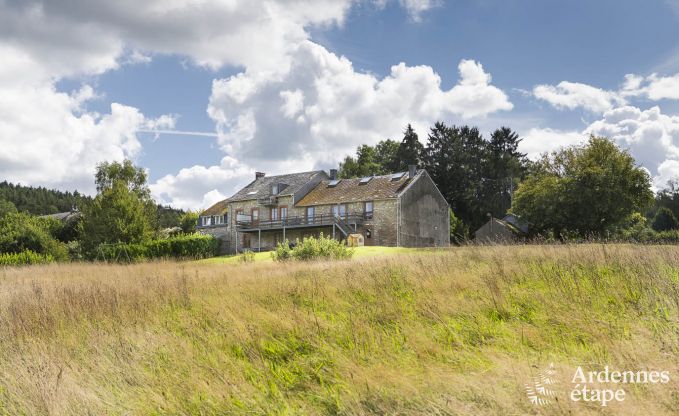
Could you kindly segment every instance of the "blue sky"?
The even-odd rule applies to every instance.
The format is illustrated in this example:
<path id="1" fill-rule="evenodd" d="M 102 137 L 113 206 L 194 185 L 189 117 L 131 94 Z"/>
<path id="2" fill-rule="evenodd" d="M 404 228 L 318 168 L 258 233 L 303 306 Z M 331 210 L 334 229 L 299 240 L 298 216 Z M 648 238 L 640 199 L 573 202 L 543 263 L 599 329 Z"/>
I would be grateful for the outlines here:
<path id="1" fill-rule="evenodd" d="M 0 179 L 36 185 L 93 192 L 92 173 L 97 162 L 127 158 L 148 169 L 153 195 L 161 202 L 196 210 L 222 199 L 253 178 L 255 169 L 271 173 L 332 167 L 359 144 L 397 138 L 407 122 L 412 122 L 425 142 L 427 128 L 435 121 L 478 125 L 485 134 L 502 125 L 516 129 L 524 139 L 523 148 L 530 156 L 582 141 L 589 133 L 607 135 L 629 151 L 649 170 L 658 188 L 679 174 L 679 1 L 566 1 L 302 0 L 194 0 L 150 1 L 141 7 L 131 0 L 116 2 L 73 0 L 58 2 L 0 0 L 0 52 L 7 63 L 0 73 L 0 143 L 6 151 L 0 158 Z"/>

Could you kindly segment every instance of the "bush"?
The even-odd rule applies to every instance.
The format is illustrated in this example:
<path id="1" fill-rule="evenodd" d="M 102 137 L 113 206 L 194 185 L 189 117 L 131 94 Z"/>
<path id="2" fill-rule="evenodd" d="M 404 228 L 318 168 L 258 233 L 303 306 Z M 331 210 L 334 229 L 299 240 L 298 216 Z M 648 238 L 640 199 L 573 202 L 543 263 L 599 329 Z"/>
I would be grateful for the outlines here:
<path id="1" fill-rule="evenodd" d="M 671 230 L 678 228 L 679 224 L 677 220 L 672 211 L 665 207 L 661 207 L 656 214 L 651 225 L 654 230 L 659 232 Z"/>
<path id="2" fill-rule="evenodd" d="M 17 253 L 0 253 L 0 266 L 20 266 L 25 265 L 49 263 L 54 261 L 54 258 L 50 254 L 45 255 L 39 254 L 29 250 Z"/>
<path id="3" fill-rule="evenodd" d="M 21 253 L 26 251 L 30 251 L 42 255 L 49 255 L 56 261 L 68 260 L 68 249 L 66 245 L 56 240 L 51 232 L 60 229 L 60 223 L 54 219 L 34 217 L 23 213 L 9 214 L 0 219 L 0 253 Z"/>
<path id="4" fill-rule="evenodd" d="M 239 261 L 243 263 L 250 263 L 255 261 L 255 253 L 250 250 L 246 250 L 242 252 L 242 253 L 239 257 Z"/>
<path id="5" fill-rule="evenodd" d="M 216 255 L 219 247 L 219 242 L 214 236 L 197 234 L 183 235 L 166 239 L 152 240 L 143 243 L 133 244 L 101 244 L 96 251 L 89 256 L 95 259 L 125 262 L 159 258 L 192 259 L 211 257 Z"/>
<path id="6" fill-rule="evenodd" d="M 302 239 L 302 241 L 296 240 L 294 248 L 290 248 L 289 242 L 287 240 L 282 244 L 279 243 L 276 250 L 272 255 L 275 261 L 285 261 L 291 259 L 306 261 L 321 259 L 343 259 L 350 258 L 353 254 L 353 250 L 348 248 L 344 243 L 329 237 L 324 237 L 322 232 L 318 238 L 310 237 Z"/>
<path id="7" fill-rule="evenodd" d="M 282 243 L 278 243 L 276 249 L 271 253 L 272 257 L 275 261 L 289 261 L 292 257 L 292 249 L 290 248 L 290 244 L 287 239 Z"/>

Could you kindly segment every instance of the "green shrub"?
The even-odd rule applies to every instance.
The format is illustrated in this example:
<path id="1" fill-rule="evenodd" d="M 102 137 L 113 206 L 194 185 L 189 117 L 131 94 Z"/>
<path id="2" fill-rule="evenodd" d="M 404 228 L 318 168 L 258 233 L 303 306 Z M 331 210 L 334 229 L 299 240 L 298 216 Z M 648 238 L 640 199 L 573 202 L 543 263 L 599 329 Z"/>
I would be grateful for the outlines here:
<path id="1" fill-rule="evenodd" d="M 50 254 L 45 255 L 39 254 L 29 250 L 17 253 L 0 253 L 0 266 L 20 266 L 25 265 L 49 263 L 54 261 L 54 258 Z"/>
<path id="2" fill-rule="evenodd" d="M 208 235 L 193 234 L 178 236 L 166 239 L 151 240 L 147 242 L 136 244 L 105 244 L 99 245 L 96 251 L 89 256 L 94 259 L 124 262 L 131 262 L 149 259 L 164 258 L 187 259 L 195 259 L 216 256 L 220 242 L 215 237 Z"/>
<path id="3" fill-rule="evenodd" d="M 275 261 L 283 261 L 291 259 L 306 261 L 321 259 L 343 259 L 350 258 L 353 254 L 353 250 L 348 248 L 344 243 L 329 237 L 325 237 L 321 232 L 319 238 L 309 237 L 302 240 L 297 240 L 293 248 L 290 248 L 287 240 L 281 244 L 279 243 L 276 250 L 272 255 Z"/>
<path id="4" fill-rule="evenodd" d="M 250 250 L 246 250 L 242 252 L 242 253 L 239 257 L 239 261 L 243 263 L 250 263 L 255 261 L 255 253 Z"/>
<path id="5" fill-rule="evenodd" d="M 290 248 L 290 244 L 287 239 L 282 243 L 278 243 L 276 249 L 271 253 L 272 257 L 276 261 L 287 261 L 292 259 L 292 249 Z"/>
<path id="6" fill-rule="evenodd" d="M 38 254 L 51 256 L 56 261 L 68 260 L 68 249 L 66 245 L 56 240 L 51 232 L 60 228 L 60 224 L 56 220 L 48 218 L 40 218 L 21 213 L 4 215 L 0 220 L 0 253 L 21 253 L 27 251 L 31 251 Z"/>

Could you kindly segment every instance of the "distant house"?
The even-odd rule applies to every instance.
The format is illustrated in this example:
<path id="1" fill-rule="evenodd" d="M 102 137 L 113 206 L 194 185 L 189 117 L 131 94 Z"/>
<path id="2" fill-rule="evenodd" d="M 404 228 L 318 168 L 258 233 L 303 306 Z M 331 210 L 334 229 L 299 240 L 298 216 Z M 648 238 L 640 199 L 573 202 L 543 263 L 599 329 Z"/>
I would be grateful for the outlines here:
<path id="1" fill-rule="evenodd" d="M 475 232 L 475 239 L 477 242 L 486 243 L 492 242 L 494 243 L 513 242 L 519 241 L 527 235 L 528 231 L 528 225 L 521 221 L 518 217 L 510 214 L 501 219 L 496 218 L 492 218 L 482 226 Z"/>
<path id="2" fill-rule="evenodd" d="M 448 246 L 449 242 L 449 222 L 448 205 L 427 172 L 412 167 L 409 171 L 385 175 L 351 179 L 336 179 L 337 171 L 332 169 L 329 175 L 323 170 L 272 176 L 257 172 L 253 181 L 231 197 L 214 205 L 203 212 L 199 218 L 198 231 L 217 236 L 222 242 L 222 252 L 231 253 L 247 249 L 258 251 L 275 248 L 276 244 L 287 240 L 292 241 L 308 236 L 317 236 L 321 233 L 343 241 L 351 234 L 361 234 L 365 245 L 424 247 Z"/>
<path id="3" fill-rule="evenodd" d="M 82 217 L 82 213 L 78 209 L 74 208 L 70 211 L 40 216 L 42 218 L 51 218 L 59 220 L 63 223 L 67 223 L 76 220 L 80 219 Z"/>

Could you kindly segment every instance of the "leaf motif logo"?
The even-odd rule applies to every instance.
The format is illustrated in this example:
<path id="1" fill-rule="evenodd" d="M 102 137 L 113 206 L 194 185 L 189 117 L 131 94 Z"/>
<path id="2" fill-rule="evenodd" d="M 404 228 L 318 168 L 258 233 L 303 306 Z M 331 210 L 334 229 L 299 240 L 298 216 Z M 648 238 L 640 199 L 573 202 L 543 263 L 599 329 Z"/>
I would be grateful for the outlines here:
<path id="1" fill-rule="evenodd" d="M 545 370 L 538 373 L 537 377 L 533 377 L 531 384 L 525 384 L 526 395 L 530 403 L 539 406 L 551 404 L 556 395 L 556 385 L 558 385 L 558 380 L 555 378 L 557 373 L 553 364 L 552 362 Z"/>

